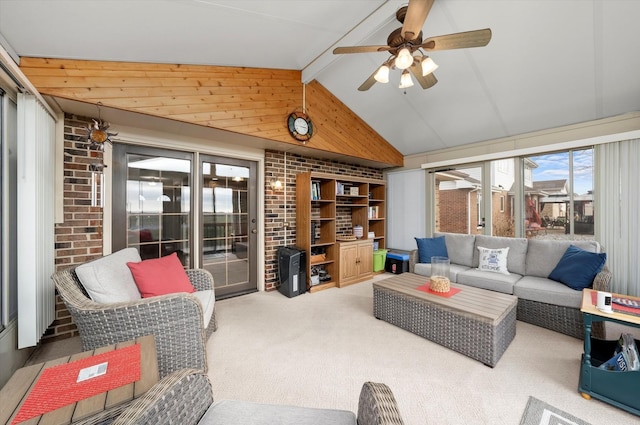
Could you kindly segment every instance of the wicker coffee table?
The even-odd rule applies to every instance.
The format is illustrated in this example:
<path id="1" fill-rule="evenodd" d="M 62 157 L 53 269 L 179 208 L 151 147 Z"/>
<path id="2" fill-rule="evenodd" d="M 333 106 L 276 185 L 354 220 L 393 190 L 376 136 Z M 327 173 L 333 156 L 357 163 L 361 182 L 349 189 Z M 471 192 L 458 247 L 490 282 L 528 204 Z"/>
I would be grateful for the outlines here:
<path id="1" fill-rule="evenodd" d="M 491 367 L 495 366 L 515 336 L 516 330 L 516 315 L 517 297 L 497 292 L 456 284 L 450 284 L 461 291 L 449 298 L 443 297 L 416 289 L 428 282 L 428 277 L 407 273 L 399 275 L 373 283 L 374 301 L 373 308 L 375 317 L 475 359 Z"/>

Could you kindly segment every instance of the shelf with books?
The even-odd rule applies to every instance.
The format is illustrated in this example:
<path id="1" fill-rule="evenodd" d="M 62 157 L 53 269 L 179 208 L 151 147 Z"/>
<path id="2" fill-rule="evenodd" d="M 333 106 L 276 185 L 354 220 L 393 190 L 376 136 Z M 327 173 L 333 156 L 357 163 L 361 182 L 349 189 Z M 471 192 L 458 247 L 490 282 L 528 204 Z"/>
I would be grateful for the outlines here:
<path id="1" fill-rule="evenodd" d="M 384 217 L 386 186 L 383 180 L 310 172 L 297 174 L 296 185 L 296 216 L 297 220 L 296 241 L 297 248 L 307 250 L 311 255 L 320 248 L 324 249 L 326 254 L 322 266 L 325 274 L 331 277 L 330 281 L 308 282 L 308 287 L 311 292 L 334 286 L 340 286 L 341 269 L 346 265 L 338 260 L 340 243 L 338 237 L 351 236 L 351 229 L 355 226 L 362 226 L 364 237 L 362 241 L 373 239 L 382 249 L 385 245 L 385 222 Z M 374 210 L 379 218 L 370 219 L 369 212 Z M 311 262 L 308 262 L 307 276 L 311 277 Z M 369 237 L 369 231 L 375 231 L 375 237 Z"/>

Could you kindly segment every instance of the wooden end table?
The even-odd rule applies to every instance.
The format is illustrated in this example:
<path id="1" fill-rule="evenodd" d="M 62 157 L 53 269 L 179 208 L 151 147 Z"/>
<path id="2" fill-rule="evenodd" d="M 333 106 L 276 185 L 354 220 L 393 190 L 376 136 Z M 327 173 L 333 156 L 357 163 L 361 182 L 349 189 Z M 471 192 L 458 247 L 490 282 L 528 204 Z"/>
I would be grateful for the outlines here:
<path id="1" fill-rule="evenodd" d="M 159 378 L 154 337 L 151 335 L 120 343 L 26 367 L 17 370 L 0 392 L 0 424 L 10 424 L 45 369 L 129 346 L 140 343 L 140 380 L 111 390 L 60 408 L 21 423 L 30 424 L 42 423 L 53 424 L 68 424 L 80 422 L 95 415 L 107 412 L 120 406 L 125 407 L 129 402 L 143 394 L 155 384 Z"/>
<path id="2" fill-rule="evenodd" d="M 594 300 L 596 291 L 591 289 L 584 289 L 581 307 L 585 327 L 584 344 L 578 390 L 585 399 L 593 397 L 637 415 L 640 415 L 640 371 L 632 371 L 620 372 L 604 370 L 598 367 L 604 362 L 608 361 L 614 354 L 615 341 L 602 341 L 591 337 L 592 326 L 594 322 L 609 321 L 632 327 L 640 328 L 640 309 L 637 310 L 639 315 L 620 312 L 606 313 L 597 309 Z M 640 298 L 625 295 L 611 294 L 615 297 L 622 297 L 640 302 Z M 603 351 L 600 346 L 606 346 L 605 353 L 595 354 Z"/>

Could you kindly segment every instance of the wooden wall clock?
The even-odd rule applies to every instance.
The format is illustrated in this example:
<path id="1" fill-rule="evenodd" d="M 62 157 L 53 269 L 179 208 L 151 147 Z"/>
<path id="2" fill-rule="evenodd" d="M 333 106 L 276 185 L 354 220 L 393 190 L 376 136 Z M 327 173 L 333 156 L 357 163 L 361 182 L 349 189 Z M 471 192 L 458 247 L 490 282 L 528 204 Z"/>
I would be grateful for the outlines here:
<path id="1" fill-rule="evenodd" d="M 310 118 L 306 113 L 298 111 L 294 111 L 288 116 L 287 123 L 287 127 L 289 132 L 293 138 L 300 142 L 305 143 L 313 136 L 314 131 L 314 127 L 312 122 Z"/>

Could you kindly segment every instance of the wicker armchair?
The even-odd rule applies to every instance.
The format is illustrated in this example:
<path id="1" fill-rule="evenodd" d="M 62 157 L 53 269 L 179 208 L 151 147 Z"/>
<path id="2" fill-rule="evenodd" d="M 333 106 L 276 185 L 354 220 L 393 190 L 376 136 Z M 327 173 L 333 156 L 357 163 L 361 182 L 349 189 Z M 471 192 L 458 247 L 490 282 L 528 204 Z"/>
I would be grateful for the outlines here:
<path id="1" fill-rule="evenodd" d="M 210 425 L 206 420 L 200 421 L 213 402 L 211 385 L 207 376 L 201 372 L 187 369 L 174 372 L 160 381 L 143 396 L 127 407 L 123 413 L 117 418 L 113 425 L 155 424 L 153 425 L 174 424 L 188 425 L 193 424 Z M 358 406 L 357 425 L 404 425 L 393 394 L 386 384 L 369 382 L 365 382 L 361 390 Z M 332 423 L 327 419 L 322 417 L 314 418 L 313 423 Z M 290 417 L 281 418 L 283 423 L 293 423 Z M 279 407 L 271 405 L 262 405 L 270 409 L 278 409 Z M 283 416 L 287 416 L 287 410 L 285 406 L 282 411 Z M 250 423 L 263 423 L 256 419 Z M 238 420 L 231 423 L 243 423 Z M 296 419 L 301 420 L 299 415 Z"/>
<path id="2" fill-rule="evenodd" d="M 175 371 L 185 368 L 197 369 L 206 372 L 207 367 L 205 340 L 216 330 L 217 326 L 214 309 L 208 327 L 204 329 L 203 311 L 201 303 L 192 294 L 178 293 L 140 299 L 136 301 L 107 304 L 96 303 L 90 299 L 77 276 L 73 267 L 53 274 L 52 278 L 60 295 L 78 328 L 84 352 L 104 346 L 151 334 L 155 336 L 159 373 L 163 377 Z M 213 278 L 208 271 L 201 269 L 188 269 L 186 274 L 197 291 L 213 289 Z"/>

